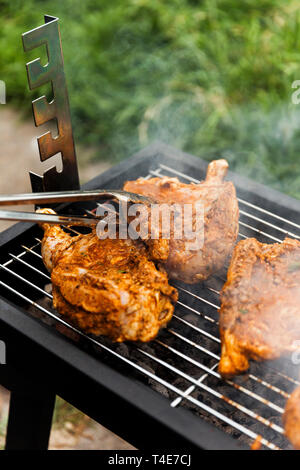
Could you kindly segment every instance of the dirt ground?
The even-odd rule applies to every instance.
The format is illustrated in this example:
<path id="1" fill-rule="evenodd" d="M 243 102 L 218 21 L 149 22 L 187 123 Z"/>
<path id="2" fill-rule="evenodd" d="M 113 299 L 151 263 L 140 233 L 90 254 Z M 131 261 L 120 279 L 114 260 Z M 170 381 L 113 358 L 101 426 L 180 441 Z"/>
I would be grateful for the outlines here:
<path id="1" fill-rule="evenodd" d="M 34 125 L 33 120 L 21 121 L 16 111 L 2 105 L 0 109 L 0 134 L 1 138 L 0 151 L 0 193 L 19 193 L 31 191 L 30 182 L 28 174 L 29 170 L 40 174 L 47 168 L 57 163 L 59 169 L 59 160 L 52 157 L 51 162 L 40 162 L 36 137 L 49 130 L 47 126 L 41 126 L 37 129 Z M 77 426 L 67 420 L 62 427 L 52 429 L 50 440 L 50 449 L 71 449 L 120 450 L 133 449 L 133 447 L 97 423 L 87 417 L 83 417 Z M 89 163 L 89 159 L 93 150 L 87 150 L 77 144 L 76 148 L 81 184 L 109 168 L 110 164 L 106 162 Z M 4 389 L 0 387 L 0 449 L 4 446 L 5 430 L 8 412 L 9 400 L 9 393 Z M 13 223 L 0 221 L 0 232 Z M 33 210 L 30 206 L 19 206 L 17 210 Z"/>

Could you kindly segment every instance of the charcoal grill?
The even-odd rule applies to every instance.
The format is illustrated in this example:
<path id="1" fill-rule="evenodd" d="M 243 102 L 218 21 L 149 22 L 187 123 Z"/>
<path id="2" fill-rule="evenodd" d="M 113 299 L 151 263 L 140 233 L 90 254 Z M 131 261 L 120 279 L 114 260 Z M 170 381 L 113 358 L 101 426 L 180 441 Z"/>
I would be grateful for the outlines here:
<path id="1" fill-rule="evenodd" d="M 7 366 L 1 366 L 0 382 L 12 391 L 7 437 L 7 448 L 45 448 L 48 442 L 54 398 L 57 394 L 140 449 L 168 448 L 227 449 L 247 449 L 257 438 L 265 449 L 287 449 L 289 445 L 283 434 L 281 418 L 285 403 L 291 391 L 299 384 L 297 370 L 290 359 L 251 365 L 250 374 L 223 382 L 217 372 L 220 350 L 218 319 L 219 292 L 226 275 L 226 270 L 196 287 L 176 282 L 179 298 L 173 319 L 153 342 L 146 344 L 114 344 L 105 338 L 86 335 L 69 324 L 51 308 L 51 294 L 48 287 L 50 280 L 42 261 L 40 250 L 41 230 L 35 225 L 19 223 L 0 235 L 0 333 L 7 346 Z M 287 235 L 294 238 L 300 238 L 299 202 L 272 189 L 230 172 L 228 178 L 236 185 L 240 208 L 240 239 L 252 236 L 263 242 L 279 242 Z M 97 177 L 85 185 L 84 189 L 107 187 L 121 188 L 126 179 L 166 175 L 176 176 L 184 182 L 197 182 L 205 177 L 207 165 L 205 161 L 162 144 L 156 143 Z M 63 209 L 73 213 L 94 209 L 95 203 L 75 203 Z M 23 408 L 25 398 L 27 409 Z"/>

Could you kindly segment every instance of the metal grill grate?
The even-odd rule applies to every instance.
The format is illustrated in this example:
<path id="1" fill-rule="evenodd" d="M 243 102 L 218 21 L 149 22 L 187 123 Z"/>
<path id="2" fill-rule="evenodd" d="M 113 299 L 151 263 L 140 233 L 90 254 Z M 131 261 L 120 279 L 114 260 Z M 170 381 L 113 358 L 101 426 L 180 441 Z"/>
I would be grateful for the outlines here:
<path id="1" fill-rule="evenodd" d="M 68 323 L 51 308 L 51 295 L 45 285 L 50 283 L 50 277 L 45 270 L 40 252 L 40 239 L 34 238 L 31 242 L 21 246 L 16 254 L 8 253 L 8 259 L 0 265 L 5 275 L 5 282 L 0 279 L 0 285 L 23 302 L 41 313 L 43 317 L 63 327 L 85 341 L 98 348 L 119 363 L 124 364 L 141 377 L 153 388 L 169 397 L 171 407 L 184 406 L 250 445 L 257 438 L 265 448 L 274 449 L 287 448 L 289 445 L 284 437 L 281 419 L 285 403 L 295 385 L 300 385 L 291 367 L 287 373 L 283 372 L 282 363 L 252 364 L 247 380 L 243 377 L 223 381 L 216 370 L 219 360 L 220 341 L 218 330 L 218 295 L 226 276 L 226 271 L 197 286 L 188 286 L 181 283 L 174 283 L 180 295 L 172 321 L 157 339 L 146 345 L 118 345 L 112 344 L 104 338 L 97 338 L 85 334 Z M 295 223 L 240 198 L 240 239 L 255 235 L 260 241 L 271 242 L 281 242 L 285 235 L 300 239 L 300 226 Z M 150 171 L 146 178 L 153 176 L 177 176 L 184 181 L 198 183 L 198 180 L 162 164 L 156 170 Z M 24 287 L 15 289 L 14 280 Z M 31 282 L 33 273 L 38 282 Z M 33 299 L 27 291 L 36 293 Z"/>

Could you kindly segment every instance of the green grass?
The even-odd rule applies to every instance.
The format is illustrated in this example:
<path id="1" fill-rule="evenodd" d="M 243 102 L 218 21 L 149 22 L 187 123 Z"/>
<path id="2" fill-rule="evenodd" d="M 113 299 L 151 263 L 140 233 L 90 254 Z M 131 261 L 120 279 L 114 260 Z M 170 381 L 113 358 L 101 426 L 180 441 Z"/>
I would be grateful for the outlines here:
<path id="1" fill-rule="evenodd" d="M 23 54 L 20 33 L 42 24 L 44 13 L 59 15 L 75 137 L 78 144 L 97 146 L 96 158 L 117 161 L 157 139 L 208 159 L 220 156 L 228 158 L 231 168 L 300 198 L 299 152 L 300 148 L 300 106 L 291 104 L 292 82 L 300 77 L 300 6 L 297 0 L 201 0 L 88 0 L 16 1 L 0 0 L 0 78 L 7 82 L 8 101 L 26 113 L 31 113 L 30 99 L 38 96 L 43 90 L 28 92 L 24 62 L 35 58 L 41 51 Z M 45 63 L 45 51 L 41 52 Z"/>

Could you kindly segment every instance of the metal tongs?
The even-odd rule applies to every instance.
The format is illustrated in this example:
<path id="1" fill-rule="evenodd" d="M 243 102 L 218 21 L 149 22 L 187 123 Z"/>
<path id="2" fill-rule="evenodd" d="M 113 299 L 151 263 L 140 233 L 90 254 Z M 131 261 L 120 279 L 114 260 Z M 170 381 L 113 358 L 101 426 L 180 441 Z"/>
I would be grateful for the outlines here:
<path id="1" fill-rule="evenodd" d="M 113 198 L 117 200 L 121 203 L 137 203 L 150 205 L 153 201 L 152 199 L 144 196 L 129 192 L 120 190 L 116 190 L 96 189 L 98 190 L 80 191 L 82 190 L 74 191 L 46 192 L 38 193 L 8 194 L 0 194 L 0 206 L 14 205 L 33 204 L 40 205 L 58 203 L 65 203 L 87 201 Z M 95 225 L 99 222 L 100 218 L 95 215 L 94 217 L 88 217 L 81 215 L 76 216 L 72 215 L 47 214 L 31 212 L 0 210 L 0 220 L 21 221 L 25 222 L 44 223 L 67 225 Z"/>

